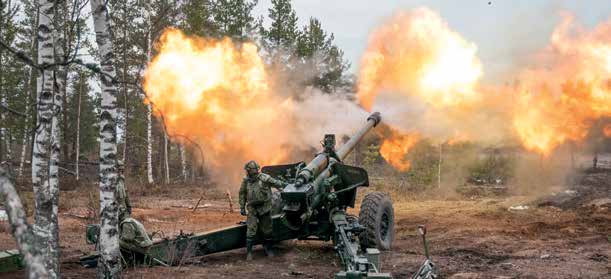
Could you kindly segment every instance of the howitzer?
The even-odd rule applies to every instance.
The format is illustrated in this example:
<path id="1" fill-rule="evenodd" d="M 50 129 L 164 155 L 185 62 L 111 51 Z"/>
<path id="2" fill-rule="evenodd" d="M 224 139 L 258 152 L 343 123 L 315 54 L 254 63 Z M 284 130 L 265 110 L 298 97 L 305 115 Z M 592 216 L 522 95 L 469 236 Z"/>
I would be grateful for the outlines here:
<path id="1" fill-rule="evenodd" d="M 367 132 L 381 122 L 380 113 L 373 113 L 367 119 L 366 124 L 336 151 L 334 135 L 325 135 L 323 143 L 323 151 L 319 153 L 308 163 L 302 162 L 286 165 L 264 166 L 261 171 L 289 183 L 279 194 L 274 194 L 272 214 L 273 237 L 275 241 L 295 239 L 305 240 L 314 239 L 327 241 L 332 240 L 345 269 L 336 274 L 335 278 L 392 278 L 389 273 L 382 273 L 378 250 L 387 250 L 391 248 L 394 236 L 394 210 L 389 196 L 380 192 L 369 192 L 363 199 L 358 217 L 347 214 L 347 207 L 354 207 L 358 187 L 369 186 L 368 175 L 364 169 L 344 164 L 343 161 Z M 204 233 L 182 234 L 172 239 L 155 240 L 152 245 L 142 249 L 134 249 L 122 250 L 123 258 L 132 263 L 171 265 L 179 263 L 186 258 L 202 256 L 245 247 L 246 241 L 246 224 L 237 225 Z M 95 258 L 83 257 L 84 262 L 90 264 Z M 255 241 L 260 243 L 264 240 L 259 237 Z"/>

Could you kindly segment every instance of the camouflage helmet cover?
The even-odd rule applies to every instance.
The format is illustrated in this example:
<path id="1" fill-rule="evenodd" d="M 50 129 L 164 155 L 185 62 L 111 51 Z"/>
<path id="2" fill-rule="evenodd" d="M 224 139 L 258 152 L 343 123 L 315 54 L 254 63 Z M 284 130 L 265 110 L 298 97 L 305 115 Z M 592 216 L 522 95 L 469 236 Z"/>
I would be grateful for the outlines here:
<path id="1" fill-rule="evenodd" d="M 260 168 L 256 161 L 252 160 L 248 162 L 244 167 L 244 169 L 248 171 L 250 169 L 254 170 L 258 170 Z"/>

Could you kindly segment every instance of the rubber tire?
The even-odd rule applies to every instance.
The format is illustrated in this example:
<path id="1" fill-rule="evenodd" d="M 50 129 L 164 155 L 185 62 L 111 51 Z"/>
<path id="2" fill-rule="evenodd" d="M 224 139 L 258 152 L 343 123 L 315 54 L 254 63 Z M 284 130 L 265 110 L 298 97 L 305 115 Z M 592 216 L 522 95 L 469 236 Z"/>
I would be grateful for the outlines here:
<path id="1" fill-rule="evenodd" d="M 371 192 L 366 195 L 362 201 L 359 216 L 359 222 L 366 230 L 358 237 L 362 248 L 377 248 L 380 250 L 390 250 L 394 239 L 394 211 L 391 198 L 386 193 L 380 192 Z"/>

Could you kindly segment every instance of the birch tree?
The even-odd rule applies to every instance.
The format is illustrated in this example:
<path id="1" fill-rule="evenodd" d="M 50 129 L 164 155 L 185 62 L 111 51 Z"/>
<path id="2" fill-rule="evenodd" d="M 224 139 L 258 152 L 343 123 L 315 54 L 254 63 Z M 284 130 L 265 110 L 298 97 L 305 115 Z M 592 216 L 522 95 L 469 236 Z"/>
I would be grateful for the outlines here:
<path id="1" fill-rule="evenodd" d="M 181 173 L 183 178 L 183 182 L 187 182 L 188 175 L 187 170 L 186 155 L 185 148 L 183 144 L 181 144 L 180 143 L 179 148 L 181 163 Z"/>
<path id="2" fill-rule="evenodd" d="M 26 85 L 24 88 L 24 94 L 26 95 L 25 108 L 25 112 L 26 116 L 24 120 L 22 135 L 22 143 L 20 157 L 19 161 L 18 176 L 23 178 L 24 172 L 24 168 L 28 146 L 31 141 L 32 134 L 30 133 L 31 127 L 31 123 L 35 118 L 30 115 L 31 114 L 30 109 L 33 96 L 36 96 L 36 83 L 37 73 L 33 67 L 29 67 L 25 77 Z M 37 1 L 25 1 L 23 4 L 24 13 L 26 16 L 24 20 L 22 20 L 21 24 L 29 27 L 24 28 L 24 32 L 25 32 L 23 40 L 30 42 L 29 51 L 30 57 L 35 57 L 37 52 L 37 37 L 38 15 L 38 5 Z"/>
<path id="3" fill-rule="evenodd" d="M 28 277 L 32 279 L 43 278 L 47 278 L 49 275 L 45 266 L 44 255 L 39 246 L 37 247 L 32 228 L 28 223 L 26 214 L 21 201 L 13 185 L 9 179 L 6 171 L 0 164 L 0 201 L 5 205 L 12 233 L 16 241 L 19 250 L 24 260 Z"/>
<path id="4" fill-rule="evenodd" d="M 36 244 L 45 254 L 45 265 L 51 278 L 57 278 L 59 273 L 58 248 L 59 244 L 58 223 L 58 200 L 59 196 L 58 169 L 59 145 L 52 144 L 53 128 L 57 129 L 58 97 L 55 93 L 54 86 L 54 72 L 49 66 L 55 62 L 54 53 L 53 23 L 55 6 L 55 2 L 44 0 L 39 0 L 38 35 L 38 65 L 43 69 L 37 83 L 37 122 L 32 157 L 32 181 L 35 198 L 35 219 L 34 232 Z"/>
<path id="5" fill-rule="evenodd" d="M 99 251 L 101 256 L 99 260 L 97 278 L 116 278 L 120 276 L 121 268 L 119 242 L 118 217 L 117 205 L 115 199 L 115 191 L 117 179 L 117 163 L 116 122 L 117 112 L 116 105 L 117 93 L 116 72 L 114 66 L 114 59 L 113 48 L 110 33 L 109 20 L 106 2 L 102 0 L 91 0 L 91 9 L 93 13 L 94 26 L 101 68 L 101 76 L 102 102 L 100 116 L 100 221 Z"/>
<path id="6" fill-rule="evenodd" d="M 146 105 L 147 129 L 147 177 L 149 185 L 154 183 L 153 175 L 152 158 L 152 106 L 149 102 Z M 145 6 L 145 17 L 147 21 L 146 46 L 146 54 L 147 64 L 151 61 L 152 53 L 152 32 L 151 9 L 150 4 Z M 143 93 L 143 98 L 147 97 Z"/>
<path id="7" fill-rule="evenodd" d="M 168 137 L 167 132 L 166 134 L 164 130 L 164 135 L 163 133 L 164 139 L 164 164 L 165 174 L 164 172 L 165 178 L 165 183 L 168 184 L 170 183 L 169 161 L 169 152 Z"/>

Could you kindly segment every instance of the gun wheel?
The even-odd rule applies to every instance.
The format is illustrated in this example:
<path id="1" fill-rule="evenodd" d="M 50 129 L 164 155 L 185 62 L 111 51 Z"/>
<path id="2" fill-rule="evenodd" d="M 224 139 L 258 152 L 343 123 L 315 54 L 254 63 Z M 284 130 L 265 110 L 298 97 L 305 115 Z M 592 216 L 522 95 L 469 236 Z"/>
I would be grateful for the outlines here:
<path id="1" fill-rule="evenodd" d="M 390 197 L 386 194 L 381 192 L 371 192 L 365 196 L 361 204 L 361 208 L 359 214 L 359 223 L 365 227 L 365 231 L 360 235 L 359 240 L 363 248 L 377 248 L 381 250 L 390 250 L 394 239 L 394 211 Z"/>

